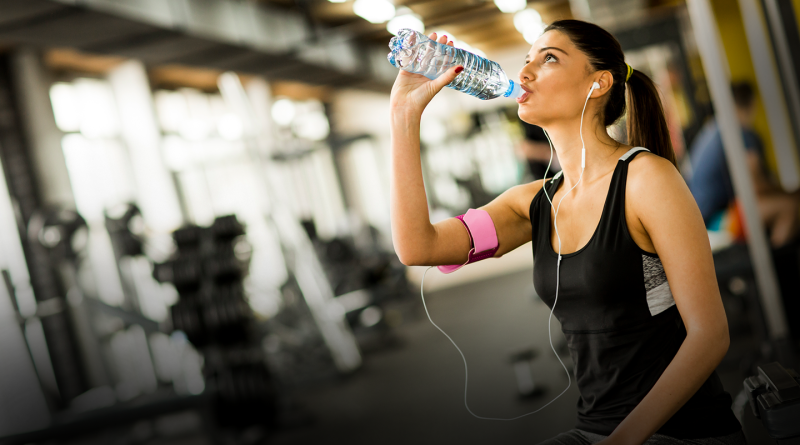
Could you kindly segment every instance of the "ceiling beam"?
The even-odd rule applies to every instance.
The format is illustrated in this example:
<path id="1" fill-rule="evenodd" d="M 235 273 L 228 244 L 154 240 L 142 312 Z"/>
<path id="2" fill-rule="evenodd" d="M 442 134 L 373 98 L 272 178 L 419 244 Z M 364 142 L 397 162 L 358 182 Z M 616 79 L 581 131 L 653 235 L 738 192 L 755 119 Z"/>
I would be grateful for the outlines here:
<path id="1" fill-rule="evenodd" d="M 0 40 L 43 47 L 70 47 L 82 51 L 136 58 L 150 65 L 169 64 L 185 65 L 224 70 L 235 70 L 287 79 L 312 79 L 316 85 L 340 85 L 344 83 L 355 86 L 381 84 L 389 88 L 393 82 L 397 71 L 385 61 L 386 50 L 354 38 L 352 31 L 373 32 L 375 27 L 362 20 L 353 22 L 349 29 L 328 29 L 320 24 L 310 24 L 308 19 L 295 11 L 267 4 L 248 1 L 220 0 L 63 0 L 2 0 L 0 4 Z"/>

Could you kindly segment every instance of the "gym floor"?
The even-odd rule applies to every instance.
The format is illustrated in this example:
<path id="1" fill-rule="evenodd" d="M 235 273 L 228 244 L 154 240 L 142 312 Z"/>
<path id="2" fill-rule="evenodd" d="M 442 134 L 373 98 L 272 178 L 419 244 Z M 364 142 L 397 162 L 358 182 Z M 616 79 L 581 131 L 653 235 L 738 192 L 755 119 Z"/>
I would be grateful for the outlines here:
<path id="1" fill-rule="evenodd" d="M 398 329 L 399 346 L 364 355 L 363 367 L 352 375 L 335 382 L 305 388 L 295 396 L 311 413 L 312 424 L 281 431 L 267 442 L 278 445 L 325 443 L 377 444 L 536 444 L 574 426 L 578 393 L 574 379 L 564 394 L 540 412 L 512 421 L 481 420 L 472 416 L 464 406 L 464 364 L 461 356 L 447 338 L 432 325 L 419 303 L 411 320 L 406 319 Z M 569 385 L 567 375 L 551 349 L 547 332 L 549 308 L 535 296 L 530 271 L 480 281 L 476 284 L 426 293 L 426 302 L 432 318 L 459 346 L 466 357 L 469 371 L 468 404 L 477 416 L 511 418 L 536 410 L 562 392 Z M 531 347 L 539 353 L 532 365 L 535 384 L 547 390 L 540 398 L 519 399 L 514 374 L 509 358 L 512 353 Z M 735 397 L 743 385 L 737 362 L 752 349 L 745 336 L 732 336 L 732 343 L 727 357 L 718 370 L 727 391 Z M 774 444 L 747 405 L 743 419 L 744 431 L 751 445 Z M 553 316 L 551 330 L 556 349 L 563 340 L 558 321 Z M 560 352 L 563 361 L 571 373 L 572 363 L 568 355 Z"/>

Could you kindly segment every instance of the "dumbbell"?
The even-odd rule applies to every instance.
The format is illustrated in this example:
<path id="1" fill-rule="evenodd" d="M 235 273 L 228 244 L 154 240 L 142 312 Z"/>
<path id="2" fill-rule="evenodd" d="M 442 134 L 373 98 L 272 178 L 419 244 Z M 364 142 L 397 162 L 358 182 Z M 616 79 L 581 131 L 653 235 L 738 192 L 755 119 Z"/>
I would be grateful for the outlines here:
<path id="1" fill-rule="evenodd" d="M 183 250 L 189 248 L 195 248 L 199 245 L 200 239 L 204 230 L 203 228 L 195 225 L 191 225 L 175 230 L 172 234 L 173 239 L 176 243 L 179 250 Z"/>
<path id="2" fill-rule="evenodd" d="M 207 337 L 203 320 L 201 317 L 196 303 L 192 301 L 181 300 L 171 307 L 171 316 L 174 329 L 183 331 L 191 343 L 198 348 L 204 346 Z"/>
<path id="3" fill-rule="evenodd" d="M 227 215 L 218 217 L 215 219 L 210 228 L 214 238 L 218 240 L 225 239 L 231 239 L 244 234 L 245 232 L 244 227 L 241 222 L 240 223 L 235 215 Z"/>

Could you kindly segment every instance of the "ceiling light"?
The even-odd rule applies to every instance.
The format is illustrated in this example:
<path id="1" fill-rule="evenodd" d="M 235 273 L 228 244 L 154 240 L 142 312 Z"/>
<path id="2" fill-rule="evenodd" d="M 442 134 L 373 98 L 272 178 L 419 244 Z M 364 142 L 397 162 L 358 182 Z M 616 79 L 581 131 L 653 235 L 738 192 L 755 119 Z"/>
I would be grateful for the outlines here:
<path id="1" fill-rule="evenodd" d="M 292 125 L 293 132 L 299 137 L 315 141 L 320 141 L 325 139 L 328 137 L 330 130 L 329 121 L 323 112 L 311 112 L 300 118 L 296 119 Z"/>
<path id="2" fill-rule="evenodd" d="M 425 28 L 420 16 L 414 13 L 409 8 L 403 8 L 397 11 L 397 15 L 387 23 L 387 29 L 391 34 L 396 35 L 400 29 L 409 28 L 424 34 Z"/>
<path id="3" fill-rule="evenodd" d="M 382 23 L 391 19 L 395 14 L 395 6 L 387 0 L 356 0 L 353 5 L 353 12 L 357 15 L 372 23 Z"/>
<path id="4" fill-rule="evenodd" d="M 524 33 L 528 27 L 538 24 L 542 23 L 542 19 L 539 13 L 533 9 L 529 8 L 517 12 L 514 16 L 513 22 L 515 27 L 520 33 Z"/>
<path id="5" fill-rule="evenodd" d="M 546 27 L 542 22 L 538 24 L 529 26 L 523 33 L 524 39 L 530 44 L 532 44 L 539 38 Z"/>
<path id="6" fill-rule="evenodd" d="M 515 12 L 520 11 L 526 8 L 527 4 L 527 0 L 494 0 L 494 2 L 498 8 L 504 13 L 511 13 Z"/>
<path id="7" fill-rule="evenodd" d="M 296 111 L 294 103 L 288 99 L 279 99 L 273 103 L 271 110 L 271 114 L 275 123 L 281 126 L 288 126 L 295 118 Z"/>

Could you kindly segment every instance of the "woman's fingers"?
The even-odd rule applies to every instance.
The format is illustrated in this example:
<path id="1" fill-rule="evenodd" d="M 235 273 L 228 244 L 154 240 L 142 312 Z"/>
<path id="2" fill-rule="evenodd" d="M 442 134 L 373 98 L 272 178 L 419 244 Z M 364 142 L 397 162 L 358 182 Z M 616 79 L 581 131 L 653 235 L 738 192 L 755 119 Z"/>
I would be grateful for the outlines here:
<path id="1" fill-rule="evenodd" d="M 448 41 L 448 36 L 446 35 L 438 36 L 435 32 L 428 35 L 428 38 L 442 44 L 445 44 L 450 46 L 454 46 L 454 44 L 452 40 Z"/>
<path id="2" fill-rule="evenodd" d="M 393 101 L 403 101 L 418 102 L 423 108 L 431 99 L 436 94 L 445 86 L 451 82 L 463 70 L 463 66 L 455 66 L 446 71 L 436 79 L 431 80 L 420 74 L 415 74 L 400 70 L 392 91 Z M 439 43 L 453 47 L 455 42 L 448 40 L 448 35 L 443 35 L 439 36 L 434 32 L 429 35 L 429 38 Z"/>
<path id="3" fill-rule="evenodd" d="M 463 70 L 463 66 L 459 65 L 458 66 L 452 67 L 444 73 L 437 78 L 430 81 L 434 87 L 434 94 L 441 90 L 445 86 L 454 80 L 457 75 Z"/>

